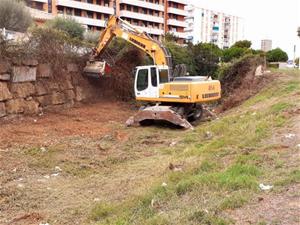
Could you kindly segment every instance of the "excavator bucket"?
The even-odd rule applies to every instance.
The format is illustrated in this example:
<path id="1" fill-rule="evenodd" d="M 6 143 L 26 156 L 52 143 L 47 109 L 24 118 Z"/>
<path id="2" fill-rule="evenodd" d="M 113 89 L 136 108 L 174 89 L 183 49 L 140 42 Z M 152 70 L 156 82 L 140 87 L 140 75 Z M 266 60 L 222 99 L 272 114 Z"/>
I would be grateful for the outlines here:
<path id="1" fill-rule="evenodd" d="M 104 61 L 89 61 L 84 69 L 84 72 L 86 76 L 94 78 L 100 78 L 102 76 L 106 75 L 110 75 L 111 71 L 111 67 Z"/>
<path id="2" fill-rule="evenodd" d="M 126 126 L 131 126 L 139 124 L 143 124 L 143 122 L 148 121 L 166 121 L 186 129 L 193 129 L 193 126 L 184 118 L 179 114 L 174 111 L 171 106 L 151 106 L 141 110 L 134 116 L 130 117 L 126 122 Z"/>

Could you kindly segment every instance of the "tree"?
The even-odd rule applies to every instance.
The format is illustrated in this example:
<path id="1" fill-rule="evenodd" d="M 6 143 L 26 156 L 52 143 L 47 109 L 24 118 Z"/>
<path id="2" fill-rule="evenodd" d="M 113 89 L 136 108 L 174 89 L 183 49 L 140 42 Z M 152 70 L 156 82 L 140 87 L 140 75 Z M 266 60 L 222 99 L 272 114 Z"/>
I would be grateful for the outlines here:
<path id="1" fill-rule="evenodd" d="M 225 62 L 229 62 L 233 60 L 234 59 L 242 57 L 247 51 L 247 49 L 239 47 L 233 46 L 231 48 L 227 49 L 226 48 L 223 52 L 222 61 Z"/>
<path id="2" fill-rule="evenodd" d="M 96 45 L 98 42 L 100 35 L 100 31 L 88 31 L 84 33 L 84 40 L 92 44 Z"/>
<path id="3" fill-rule="evenodd" d="M 192 50 L 193 59 L 195 67 L 195 72 L 196 70 L 197 75 L 203 75 L 205 76 L 210 75 L 214 75 L 216 72 L 218 68 L 219 59 L 222 53 L 218 46 L 215 45 L 210 43 L 200 43 L 194 46 L 193 47 L 193 52 Z"/>
<path id="4" fill-rule="evenodd" d="M 85 30 L 82 26 L 82 25 L 78 23 L 75 19 L 69 17 L 65 18 L 59 17 L 57 17 L 53 19 L 46 22 L 46 26 L 50 28 L 51 28 L 66 32 L 69 36 L 73 38 L 77 38 L 82 40 L 84 36 L 84 32 Z"/>
<path id="5" fill-rule="evenodd" d="M 32 20 L 31 16 L 29 12 L 25 7 L 24 3 L 16 0 L 1 0 L 0 3 L 0 28 L 7 28 L 5 29 L 21 32 L 25 32 L 32 22 Z"/>
<path id="6" fill-rule="evenodd" d="M 188 72 L 192 74 L 194 73 L 194 68 L 193 61 L 191 51 L 189 51 L 188 47 L 179 45 L 175 42 L 166 42 L 165 45 L 170 52 L 172 56 L 173 64 L 174 68 L 177 65 L 181 64 L 185 64 L 187 67 Z"/>
<path id="7" fill-rule="evenodd" d="M 176 36 L 172 33 L 169 32 L 165 34 L 165 41 L 168 42 L 177 42 L 178 41 L 178 37 Z"/>
<path id="8" fill-rule="evenodd" d="M 286 62 L 288 60 L 288 56 L 286 52 L 285 52 L 279 48 L 275 48 L 277 49 L 274 49 L 270 51 L 268 51 L 266 57 L 267 57 L 267 61 L 270 62 Z"/>
<path id="9" fill-rule="evenodd" d="M 240 40 L 242 41 L 238 41 L 232 46 L 234 47 L 245 48 L 249 49 L 247 48 L 251 48 L 252 42 L 247 40 Z"/>

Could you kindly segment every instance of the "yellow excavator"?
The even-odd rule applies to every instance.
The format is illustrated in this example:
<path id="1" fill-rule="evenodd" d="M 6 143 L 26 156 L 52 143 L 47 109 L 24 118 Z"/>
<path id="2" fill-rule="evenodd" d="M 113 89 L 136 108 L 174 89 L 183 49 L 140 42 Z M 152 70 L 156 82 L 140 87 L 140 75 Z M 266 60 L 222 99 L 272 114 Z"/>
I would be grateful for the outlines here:
<path id="1" fill-rule="evenodd" d="M 128 119 L 126 125 L 143 124 L 147 124 L 152 121 L 159 120 L 167 121 L 184 128 L 193 128 L 190 122 L 200 119 L 203 113 L 203 109 L 202 104 L 220 99 L 221 95 L 221 86 L 219 80 L 213 80 L 209 77 L 197 76 L 173 76 L 172 58 L 167 49 L 158 41 L 151 38 L 147 33 L 142 31 L 116 16 L 111 16 L 107 22 L 105 30 L 101 34 L 97 45 L 92 54 L 90 59 L 85 68 L 84 71 L 87 76 L 94 77 L 105 76 L 108 64 L 104 61 L 99 61 L 105 50 L 114 37 L 122 38 L 146 53 L 153 59 L 154 65 L 140 66 L 136 67 L 134 86 L 135 100 L 144 102 L 145 106 L 140 108 L 136 115 Z"/>

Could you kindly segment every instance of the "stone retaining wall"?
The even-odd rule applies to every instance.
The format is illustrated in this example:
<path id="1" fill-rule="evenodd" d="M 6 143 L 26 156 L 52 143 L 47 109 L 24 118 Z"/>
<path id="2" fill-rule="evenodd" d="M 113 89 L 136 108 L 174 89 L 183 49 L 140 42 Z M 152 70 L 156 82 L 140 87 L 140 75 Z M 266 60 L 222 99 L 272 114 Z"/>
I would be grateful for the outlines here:
<path id="1" fill-rule="evenodd" d="M 37 60 L 24 60 L 23 62 L 16 64 L 5 62 L 0 62 L 0 118 L 10 115 L 19 114 L 24 114 L 28 115 L 33 114 L 37 114 L 45 110 L 58 109 L 62 107 L 72 107 L 77 102 L 79 102 L 93 98 L 97 95 L 97 88 L 93 86 L 81 75 L 80 68 L 75 64 L 68 64 L 64 70 L 63 67 L 59 76 L 55 74 L 50 64 L 39 64 Z"/>

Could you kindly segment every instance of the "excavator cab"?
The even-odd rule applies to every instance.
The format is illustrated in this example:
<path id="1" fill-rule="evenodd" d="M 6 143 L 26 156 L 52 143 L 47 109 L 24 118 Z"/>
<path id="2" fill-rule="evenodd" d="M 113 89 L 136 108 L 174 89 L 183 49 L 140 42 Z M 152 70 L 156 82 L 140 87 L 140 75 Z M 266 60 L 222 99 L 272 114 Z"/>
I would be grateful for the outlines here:
<path id="1" fill-rule="evenodd" d="M 169 81 L 169 71 L 168 66 L 162 66 L 152 65 L 150 66 L 140 66 L 136 68 L 135 83 L 135 95 L 137 98 L 146 100 L 151 99 L 158 99 L 159 97 L 159 87 L 164 83 L 170 82 Z"/>

